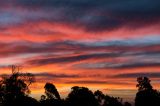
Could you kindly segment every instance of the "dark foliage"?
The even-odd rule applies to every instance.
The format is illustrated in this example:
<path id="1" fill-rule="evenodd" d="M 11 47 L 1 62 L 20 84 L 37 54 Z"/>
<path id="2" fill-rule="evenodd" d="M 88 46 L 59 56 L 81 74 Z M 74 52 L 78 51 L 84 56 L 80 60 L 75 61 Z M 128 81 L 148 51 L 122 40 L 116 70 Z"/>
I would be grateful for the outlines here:
<path id="1" fill-rule="evenodd" d="M 98 102 L 98 106 L 123 106 L 122 101 L 122 99 L 118 97 L 119 98 L 112 97 L 108 95 L 104 95 L 103 92 L 102 92 L 98 90 L 94 92 L 95 98 L 96 98 Z"/>
<path id="2" fill-rule="evenodd" d="M 17 98 L 12 102 L 9 103 L 8 101 L 9 105 L 6 106 L 39 106 L 40 104 L 37 100 L 31 97 L 26 96 L 22 96 L 22 97 Z"/>
<path id="3" fill-rule="evenodd" d="M 27 104 L 32 106 L 36 104 L 38 104 L 38 102 L 34 99 L 30 97 L 28 97 L 29 92 L 30 94 L 29 86 L 33 81 L 34 83 L 34 76 L 32 74 L 26 73 L 27 74 L 21 73 L 19 71 L 19 67 L 17 66 L 12 66 L 12 75 L 10 76 L 3 76 L 1 81 L 0 82 L 0 102 L 2 106 L 20 105 L 27 106 Z"/>
<path id="4" fill-rule="evenodd" d="M 45 92 L 46 96 L 44 95 L 41 96 L 41 98 L 40 102 L 41 106 L 63 106 L 64 105 L 64 101 L 62 100 L 61 99 L 58 91 L 55 86 L 56 85 L 54 85 L 51 83 L 46 83 L 44 87 L 45 88 Z"/>
<path id="5" fill-rule="evenodd" d="M 66 100 L 67 104 L 67 106 L 98 106 L 98 104 L 97 100 L 96 100 L 94 95 L 92 91 L 91 91 L 87 88 L 85 87 L 81 87 L 75 86 L 71 88 L 73 89 L 72 90 L 69 94 Z"/>
<path id="6" fill-rule="evenodd" d="M 130 106 L 132 105 L 128 102 L 126 102 L 125 101 L 124 106 Z"/>
<path id="7" fill-rule="evenodd" d="M 94 92 L 94 95 L 97 101 L 99 106 L 100 106 L 104 105 L 105 97 L 105 95 L 103 94 L 104 93 L 98 90 Z"/>
<path id="8" fill-rule="evenodd" d="M 135 100 L 135 106 L 160 106 L 160 94 L 156 89 L 155 91 L 150 83 L 150 82 L 149 78 L 145 77 L 141 77 L 137 79 L 138 84 L 137 85 L 139 91 L 137 92 Z"/>
<path id="9" fill-rule="evenodd" d="M 43 88 L 45 88 L 45 92 L 46 94 L 48 99 L 56 99 L 60 100 L 61 99 L 59 94 L 55 86 L 56 85 L 54 85 L 51 83 L 46 83 L 45 87 Z"/>
<path id="10" fill-rule="evenodd" d="M 137 86 L 139 91 L 154 90 L 151 88 L 153 88 L 151 84 L 150 85 L 151 80 L 150 82 L 149 78 L 145 77 L 139 77 L 138 79 L 137 77 L 137 82 L 138 82 Z"/>

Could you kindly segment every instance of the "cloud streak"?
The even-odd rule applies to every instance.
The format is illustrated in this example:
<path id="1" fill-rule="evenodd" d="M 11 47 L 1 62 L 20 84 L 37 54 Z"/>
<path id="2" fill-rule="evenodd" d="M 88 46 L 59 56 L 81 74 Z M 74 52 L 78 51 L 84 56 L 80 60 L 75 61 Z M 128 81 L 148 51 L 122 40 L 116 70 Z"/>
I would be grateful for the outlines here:
<path id="1" fill-rule="evenodd" d="M 140 73 L 131 73 L 119 74 L 112 77 L 117 78 L 131 78 L 144 77 L 157 78 L 159 78 L 160 77 L 160 73 L 158 72 L 150 73 L 152 72 L 148 73 L 142 73 L 144 72 Z"/>
<path id="2" fill-rule="evenodd" d="M 72 75 L 62 74 L 58 74 L 44 73 L 38 73 L 34 74 L 36 77 L 41 77 L 52 78 L 56 79 L 54 78 L 79 78 L 81 76 L 77 75 Z"/>

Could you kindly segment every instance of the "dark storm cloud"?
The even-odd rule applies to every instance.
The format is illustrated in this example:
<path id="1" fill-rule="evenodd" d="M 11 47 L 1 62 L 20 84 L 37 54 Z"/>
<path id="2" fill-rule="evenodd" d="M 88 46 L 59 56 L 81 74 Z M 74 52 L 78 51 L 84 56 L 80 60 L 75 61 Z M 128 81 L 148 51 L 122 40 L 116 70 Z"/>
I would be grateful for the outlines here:
<path id="1" fill-rule="evenodd" d="M 0 22 L 13 24 L 14 21 L 16 23 L 24 21 L 30 22 L 35 21 L 43 22 L 41 21 L 53 22 L 68 23 L 75 26 L 83 27 L 87 30 L 93 31 L 110 30 L 116 29 L 122 27 L 135 28 L 144 26 L 149 25 L 156 24 L 160 22 L 160 1 L 156 0 L 123 0 L 13 0 L 15 1 L 10 0 L 6 0 L 1 2 L 0 6 L 2 7 L 0 8 L 5 8 L 6 6 L 12 8 L 12 11 L 8 12 L 3 11 L 4 15 L 3 14 L 0 18 Z M 17 11 L 19 7 L 23 10 L 21 11 Z M 4 17 L 11 17 L 9 18 L 5 18 L 6 19 L 4 22 Z"/>
<path id="2" fill-rule="evenodd" d="M 115 75 L 114 74 L 113 78 L 131 78 L 144 77 L 156 78 L 160 78 L 160 73 L 158 72 L 151 73 L 153 72 L 149 73 L 145 73 L 141 72 L 142 73 L 127 73 Z"/>

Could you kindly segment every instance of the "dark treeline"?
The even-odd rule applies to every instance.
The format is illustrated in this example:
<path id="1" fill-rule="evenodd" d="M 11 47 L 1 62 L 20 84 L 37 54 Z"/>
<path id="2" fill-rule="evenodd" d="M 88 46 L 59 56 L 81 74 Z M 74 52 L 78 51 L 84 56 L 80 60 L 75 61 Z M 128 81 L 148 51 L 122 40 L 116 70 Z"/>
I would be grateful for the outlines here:
<path id="1" fill-rule="evenodd" d="M 127 102 L 123 102 L 122 98 L 117 97 L 113 97 L 106 94 L 98 90 L 94 92 L 85 87 L 83 87 L 75 86 L 71 88 L 71 91 L 65 99 L 61 98 L 59 93 L 54 84 L 50 83 L 46 83 L 44 87 L 45 91 L 45 95 L 42 95 L 40 100 L 39 101 L 29 96 L 30 90 L 29 91 L 29 87 L 34 81 L 35 83 L 35 78 L 33 74 L 27 73 L 21 73 L 19 72 L 19 68 L 15 66 L 12 66 L 12 74 L 9 76 L 4 75 L 0 76 L 2 77 L 0 81 L 0 106 L 131 106 L 131 104 Z M 138 78 L 137 79 L 137 85 L 138 91 L 136 95 L 135 102 L 135 106 L 160 106 L 160 92 L 154 89 L 153 88 L 148 77 L 140 77 Z"/>

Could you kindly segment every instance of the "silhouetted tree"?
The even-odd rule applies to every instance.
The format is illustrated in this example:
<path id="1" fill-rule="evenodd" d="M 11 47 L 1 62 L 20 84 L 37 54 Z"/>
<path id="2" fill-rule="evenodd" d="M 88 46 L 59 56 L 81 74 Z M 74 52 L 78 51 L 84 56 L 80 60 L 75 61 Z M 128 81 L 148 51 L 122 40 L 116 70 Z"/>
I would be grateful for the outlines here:
<path id="1" fill-rule="evenodd" d="M 105 99 L 105 95 L 103 94 L 104 93 L 99 90 L 98 90 L 94 92 L 95 98 L 97 99 L 99 106 L 103 106 L 104 104 Z"/>
<path id="2" fill-rule="evenodd" d="M 92 91 L 85 87 L 81 87 L 75 86 L 71 88 L 72 90 L 69 94 L 66 100 L 68 106 L 98 106 L 98 103 Z"/>
<path id="3" fill-rule="evenodd" d="M 46 83 L 44 87 L 45 88 L 45 92 L 46 96 L 44 95 L 41 96 L 41 98 L 40 102 L 41 106 L 62 106 L 64 101 L 62 100 L 61 99 L 58 91 L 55 86 L 56 85 L 54 85 L 51 83 Z"/>
<path id="4" fill-rule="evenodd" d="M 32 82 L 26 79 L 26 78 L 31 77 L 29 78 L 35 79 L 32 77 L 35 77 L 31 74 L 24 74 L 23 72 L 23 74 L 19 72 L 19 67 L 17 66 L 12 66 L 12 75 L 8 76 L 6 76 L 2 77 L 2 80 L 0 82 L 0 100 L 1 98 L 0 102 L 3 104 L 10 105 L 8 104 L 13 104 L 13 102 L 17 99 L 21 98 L 28 95 L 30 93 L 29 86 Z M 26 83 L 29 82 L 29 84 Z"/>
<path id="5" fill-rule="evenodd" d="M 138 86 L 138 91 L 136 95 L 135 102 L 135 106 L 160 106 L 160 94 L 156 89 L 155 91 L 150 83 L 151 81 L 150 82 L 149 78 L 145 77 L 140 77 L 138 78 L 137 79 L 137 83 L 138 81 L 137 88 Z"/>
<path id="6" fill-rule="evenodd" d="M 46 83 L 45 87 L 43 88 L 45 88 L 45 92 L 47 96 L 48 99 L 54 99 L 52 98 L 56 99 L 60 99 L 59 100 L 61 99 L 59 93 L 56 88 L 55 85 L 54 85 L 51 83 Z"/>
<path id="7" fill-rule="evenodd" d="M 137 86 L 139 91 L 150 90 L 152 90 L 152 85 L 150 84 L 151 80 L 150 82 L 149 78 L 145 77 L 139 77 L 138 79 L 137 77 L 137 82 L 138 82 Z"/>

